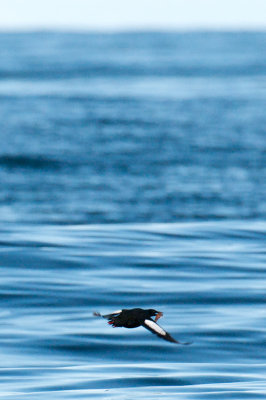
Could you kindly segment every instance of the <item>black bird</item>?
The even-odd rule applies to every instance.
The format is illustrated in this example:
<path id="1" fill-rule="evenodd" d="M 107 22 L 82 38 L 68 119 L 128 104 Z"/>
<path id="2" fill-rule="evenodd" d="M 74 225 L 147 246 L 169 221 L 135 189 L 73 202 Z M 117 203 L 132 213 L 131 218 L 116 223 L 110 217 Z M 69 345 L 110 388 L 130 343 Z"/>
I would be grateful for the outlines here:
<path id="1" fill-rule="evenodd" d="M 167 341 L 184 345 L 187 345 L 191 343 L 182 343 L 176 340 L 168 333 L 156 323 L 158 319 L 162 317 L 163 313 L 156 310 L 152 309 L 145 310 L 140 308 L 136 308 L 132 309 L 123 309 L 106 315 L 102 315 L 96 311 L 92 315 L 102 317 L 108 319 L 108 324 L 112 325 L 112 327 L 116 327 L 135 328 L 141 326 L 145 327 L 147 329 L 161 338 Z M 153 321 L 152 317 L 156 317 Z"/>

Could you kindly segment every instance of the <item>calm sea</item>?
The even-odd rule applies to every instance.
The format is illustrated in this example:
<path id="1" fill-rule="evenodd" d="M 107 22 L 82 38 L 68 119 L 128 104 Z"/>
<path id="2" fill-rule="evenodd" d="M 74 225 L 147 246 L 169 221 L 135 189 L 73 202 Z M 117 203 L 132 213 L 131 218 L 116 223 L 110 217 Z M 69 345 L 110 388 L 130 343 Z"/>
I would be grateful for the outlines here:
<path id="1" fill-rule="evenodd" d="M 5 400 L 152 399 L 185 400 L 266 399 L 266 394 L 266 130 L 266 33 L 155 33 L 83 34 L 38 32 L 0 34 L 0 359 L 0 397 Z M 194 342 L 188 347 L 165 342 L 144 329 L 113 329 L 103 320 L 92 316 L 93 310 L 107 313 L 117 309 L 134 307 L 155 308 L 165 313 L 159 323 L 178 340 Z"/>

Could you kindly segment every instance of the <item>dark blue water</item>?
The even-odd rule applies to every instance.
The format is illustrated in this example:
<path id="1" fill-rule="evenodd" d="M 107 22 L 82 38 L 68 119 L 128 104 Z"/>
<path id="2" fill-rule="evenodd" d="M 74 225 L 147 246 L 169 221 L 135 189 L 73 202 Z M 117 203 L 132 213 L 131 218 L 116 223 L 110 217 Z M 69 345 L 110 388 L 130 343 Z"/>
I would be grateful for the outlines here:
<path id="1" fill-rule="evenodd" d="M 266 132 L 266 33 L 237 33 L 136 34 L 66 34 L 60 33 L 0 34 L 0 388 L 0 398 L 13 400 L 80 399 L 96 398 L 109 399 L 265 399 L 266 395 L 266 319 L 265 299 L 266 277 Z M 179 341 L 192 341 L 193 345 L 181 347 L 161 340 L 144 329 L 112 329 L 105 321 L 92 316 L 93 311 L 107 312 L 132 307 L 155 308 L 165 313 L 160 324 Z"/>
<path id="2" fill-rule="evenodd" d="M 1 219 L 8 221 L 59 223 L 165 222 L 230 218 L 266 219 L 266 142 L 265 137 L 266 115 L 266 33 L 151 34 L 84 35 L 44 34 L 0 34 L 0 119 L 1 123 L 0 172 L 1 189 L 0 200 Z"/>

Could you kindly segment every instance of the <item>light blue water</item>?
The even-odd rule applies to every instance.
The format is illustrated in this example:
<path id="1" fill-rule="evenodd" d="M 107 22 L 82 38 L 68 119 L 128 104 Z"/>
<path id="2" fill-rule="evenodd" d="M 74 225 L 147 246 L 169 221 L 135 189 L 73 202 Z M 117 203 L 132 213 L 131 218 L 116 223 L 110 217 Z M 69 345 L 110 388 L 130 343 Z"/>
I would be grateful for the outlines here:
<path id="1" fill-rule="evenodd" d="M 201 223 L 77 226 L 61 227 L 40 225 L 36 226 L 6 226 L 1 229 L 1 334 L 0 338 L 1 360 L 1 394 L 3 398 L 18 399 L 44 399 L 48 396 L 54 399 L 103 398 L 164 398 L 209 399 L 247 399 L 265 398 L 266 392 L 265 378 L 266 368 L 265 343 L 265 288 L 266 282 L 265 223 L 216 222 L 216 223 Z M 177 339 L 193 341 L 193 345 L 181 347 L 161 340 L 143 328 L 129 330 L 121 328 L 113 329 L 103 320 L 92 316 L 93 311 L 109 312 L 121 308 L 139 307 L 161 309 L 165 314 L 159 323 Z"/>
<path id="2" fill-rule="evenodd" d="M 14 400 L 107 398 L 112 399 L 192 399 L 266 399 L 265 317 L 266 170 L 266 68 L 265 33 L 203 33 L 75 34 L 42 32 L 34 33 L 0 34 L 0 376 L 0 398 Z M 161 340 L 144 329 L 113 329 L 103 320 L 92 316 L 93 311 L 107 312 L 132 307 L 153 308 L 163 311 L 162 326 L 180 341 L 192 341 L 193 345 L 181 347 Z"/>

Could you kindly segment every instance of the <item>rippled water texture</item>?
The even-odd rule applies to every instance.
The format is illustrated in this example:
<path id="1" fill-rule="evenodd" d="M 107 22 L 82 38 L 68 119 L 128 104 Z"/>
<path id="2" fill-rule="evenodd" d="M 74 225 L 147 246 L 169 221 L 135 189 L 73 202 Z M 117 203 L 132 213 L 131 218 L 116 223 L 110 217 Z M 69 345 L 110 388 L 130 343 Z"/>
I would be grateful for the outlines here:
<path id="1" fill-rule="evenodd" d="M 266 219 L 266 142 L 265 137 L 266 115 L 266 33 L 195 33 L 182 34 L 66 34 L 62 33 L 0 34 L 0 118 L 1 122 L 0 137 L 0 210 L 1 220 L 9 221 L 55 223 L 84 223 L 165 222 L 212 219 Z"/>
<path id="2" fill-rule="evenodd" d="M 38 32 L 40 33 L 0 33 L 0 395 L 5 400 L 72 400 L 94 398 L 162 400 L 266 399 L 265 317 L 266 161 L 266 89 L 266 33 L 158 33 L 82 34 Z M 194 342 L 189 346 L 179 346 L 162 340 L 144 329 L 112 329 L 103 319 L 92 317 L 93 311 L 105 312 L 132 307 L 155 308 L 165 314 L 159 322 L 176 340 Z"/>
<path id="3" fill-rule="evenodd" d="M 266 395 L 265 316 L 265 288 L 266 284 L 265 253 L 265 223 L 216 222 L 210 223 L 151 224 L 72 226 L 65 227 L 42 225 L 3 225 L 0 232 L 1 250 L 1 289 L 0 378 L 1 396 L 5 399 L 81 399 L 85 398 L 142 399 L 166 398 L 205 399 L 263 399 Z M 163 341 L 142 328 L 132 330 L 111 328 L 103 319 L 92 317 L 92 311 L 110 312 L 117 309 L 138 307 L 150 308 L 154 307 L 165 312 L 160 324 L 178 340 L 193 341 L 190 346 L 179 346 Z"/>

